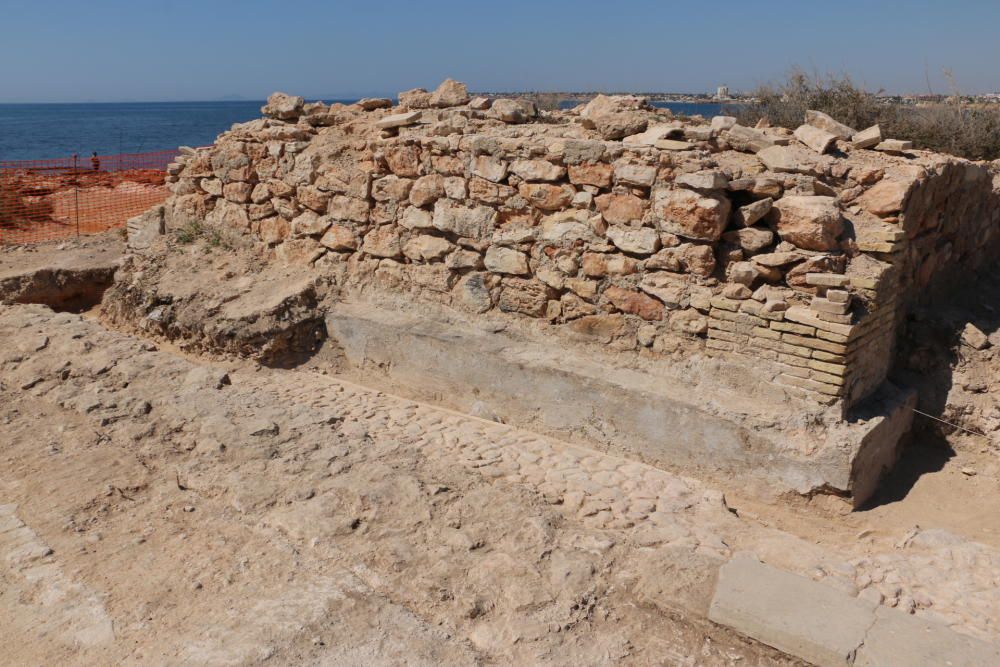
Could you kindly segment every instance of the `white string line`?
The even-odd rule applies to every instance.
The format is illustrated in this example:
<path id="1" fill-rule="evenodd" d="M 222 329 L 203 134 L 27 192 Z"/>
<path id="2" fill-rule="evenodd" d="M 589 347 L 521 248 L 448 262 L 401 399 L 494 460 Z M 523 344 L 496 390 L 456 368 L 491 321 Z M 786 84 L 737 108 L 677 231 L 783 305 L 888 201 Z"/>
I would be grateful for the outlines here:
<path id="1" fill-rule="evenodd" d="M 913 408 L 911 408 L 912 411 L 923 416 L 930 418 L 955 428 L 984 438 L 988 441 L 992 441 L 987 434 L 964 427 Z"/>

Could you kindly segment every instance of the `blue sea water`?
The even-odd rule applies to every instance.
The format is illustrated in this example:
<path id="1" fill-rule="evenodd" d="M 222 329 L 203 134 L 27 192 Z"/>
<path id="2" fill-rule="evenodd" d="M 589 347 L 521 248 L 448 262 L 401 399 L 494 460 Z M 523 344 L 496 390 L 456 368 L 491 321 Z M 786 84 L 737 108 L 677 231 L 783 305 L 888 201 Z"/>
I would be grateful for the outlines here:
<path id="1" fill-rule="evenodd" d="M 197 146 L 210 144 L 234 123 L 247 121 L 259 117 L 263 101 L 221 101 L 217 102 L 27 104 L 0 104 L 0 160 L 15 160 L 61 158 L 76 154 L 85 157 L 96 151 L 100 154 L 135 153 L 173 149 L 180 145 Z M 721 108 L 720 104 L 656 102 L 656 106 L 687 115 L 701 114 L 707 117 L 718 114 Z M 325 100 L 347 102 L 354 100 Z"/>

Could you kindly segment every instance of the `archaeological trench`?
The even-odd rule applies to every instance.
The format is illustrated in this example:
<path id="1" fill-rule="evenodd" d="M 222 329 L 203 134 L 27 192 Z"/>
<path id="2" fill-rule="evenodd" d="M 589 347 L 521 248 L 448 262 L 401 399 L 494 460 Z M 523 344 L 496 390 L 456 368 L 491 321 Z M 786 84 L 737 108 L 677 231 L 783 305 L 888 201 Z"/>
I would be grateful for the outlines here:
<path id="1" fill-rule="evenodd" d="M 435 90 L 329 106 L 276 92 L 256 120 L 234 126 L 209 147 L 186 150 L 168 170 L 169 200 L 129 222 L 127 248 L 96 315 L 82 316 L 25 304 L 0 310 L 0 325 L 11 342 L 36 329 L 46 342 L 4 357 L 4 384 L 115 428 L 137 423 L 127 442 L 192 432 L 226 451 L 225 438 L 275 439 L 272 460 L 281 461 L 282 418 L 323 425 L 322 405 L 336 407 L 357 423 L 374 420 L 407 442 L 423 428 L 442 437 L 417 457 L 482 474 L 468 494 L 512 484 L 592 533 L 607 536 L 643 564 L 616 588 L 666 615 L 681 614 L 728 648 L 683 664 L 799 664 L 998 664 L 1000 556 L 994 548 L 941 531 L 920 531 L 874 555 L 854 544 L 835 555 L 765 524 L 750 525 L 714 488 L 734 488 L 764 504 L 856 510 L 870 502 L 900 458 L 914 421 L 917 391 L 888 379 L 908 313 L 1000 257 L 1000 171 L 993 165 L 922 151 L 875 128 L 849 128 L 821 113 L 809 111 L 801 128 L 743 127 L 730 117 L 679 119 L 637 97 L 603 95 L 572 110 L 544 111 L 525 99 L 470 98 L 464 85 L 448 80 Z M 599 664 L 596 654 L 557 651 L 514 621 L 538 613 L 538 604 L 486 607 L 454 616 L 420 604 L 390 567 L 363 583 L 422 619 L 456 653 L 414 653 L 415 661 Z M 600 647 L 609 662 L 681 664 L 682 652 L 658 656 L 646 642 L 657 625 L 630 629 L 631 654 Z M 322 520 L 306 511 L 291 531 L 288 514 L 241 498 L 231 506 L 288 536 Z M 203 648 L 221 633 L 156 655 L 216 664 L 256 663 L 257 653 L 224 655 Z M 679 572 L 699 572 L 700 596 L 664 589 L 657 604 L 636 587 Z M 181 382 L 177 395 L 145 403 L 129 393 L 162 385 L 148 374 L 159 367 L 163 383 Z M 283 665 L 323 654 L 315 643 L 276 654 Z M 286 393 L 269 398 L 267 376 L 294 378 Z M 243 365 L 217 378 L 200 359 Z M 85 633 L 94 651 L 119 625 Z M 407 411 L 438 416 L 406 426 L 393 415 Z M 160 463 L 148 452 L 145 467 L 173 471 L 184 458 Z M 14 301 L 51 303 L 21 285 Z M 359 392 L 375 398 L 356 411 L 344 402 Z M 11 503 L 8 524 L 28 531 Z M 493 613 L 509 625 L 481 630 Z M 504 445 L 479 452 L 476 437 Z M 103 381 L 99 398 L 78 396 Z M 163 472 L 178 488 L 196 484 Z M 235 401 L 255 410 L 228 413 Z M 239 641 L 258 641 L 251 627 Z"/>

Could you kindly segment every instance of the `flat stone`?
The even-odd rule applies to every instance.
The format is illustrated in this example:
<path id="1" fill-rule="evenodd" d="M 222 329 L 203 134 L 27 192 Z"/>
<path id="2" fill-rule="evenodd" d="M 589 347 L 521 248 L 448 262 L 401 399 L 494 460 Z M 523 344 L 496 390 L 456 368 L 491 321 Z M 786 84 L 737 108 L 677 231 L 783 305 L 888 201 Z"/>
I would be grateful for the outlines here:
<path id="1" fill-rule="evenodd" d="M 874 150 L 886 152 L 901 152 L 912 149 L 913 145 L 911 141 L 907 141 L 895 139 L 885 139 L 874 147 Z"/>
<path id="2" fill-rule="evenodd" d="M 678 175 L 675 179 L 676 184 L 688 187 L 697 190 L 719 190 L 724 189 L 728 186 L 729 180 L 722 172 L 714 170 L 703 170 L 697 172 L 682 174 Z"/>
<path id="3" fill-rule="evenodd" d="M 771 146 L 757 152 L 757 157 L 769 170 L 782 173 L 818 174 L 818 163 L 816 155 L 796 146 Z"/>
<path id="4" fill-rule="evenodd" d="M 801 142 L 818 153 L 822 154 L 827 152 L 830 148 L 834 146 L 837 139 L 836 135 L 811 125 L 803 125 L 794 130 L 794 136 Z"/>
<path id="5" fill-rule="evenodd" d="M 681 151 L 692 150 L 696 145 L 684 141 L 669 139 L 655 141 L 654 146 L 662 150 L 675 151 Z"/>
<path id="6" fill-rule="evenodd" d="M 868 632 L 863 645 L 859 649 L 854 663 L 855 667 L 894 667 L 901 664 L 910 667 L 936 667 L 946 665 L 950 667 L 975 667 L 1000 664 L 1000 648 L 969 636 L 958 634 L 946 626 L 936 623 L 886 607 L 879 607 L 875 612 L 875 623 Z"/>
<path id="7" fill-rule="evenodd" d="M 834 588 L 761 563 L 748 554 L 738 554 L 720 569 L 719 578 L 709 612 L 709 619 L 732 628 L 745 635 L 822 667 L 846 666 L 852 663 L 855 653 L 865 640 L 866 633 L 875 619 L 876 603 L 851 597 Z"/>
<path id="8" fill-rule="evenodd" d="M 763 218 L 771 209 L 773 205 L 773 199 L 768 197 L 740 207 L 735 214 L 736 222 L 745 227 L 750 227 Z"/>
<path id="9" fill-rule="evenodd" d="M 827 114 L 823 112 L 814 110 L 807 110 L 805 116 L 805 122 L 806 124 L 832 134 L 837 138 L 847 140 L 857 133 L 855 130 L 844 124 L 837 121 Z"/>
<path id="10" fill-rule="evenodd" d="M 421 118 L 422 112 L 418 110 L 405 113 L 395 114 L 387 116 L 376 122 L 376 127 L 383 129 L 402 127 L 414 124 Z"/>
<path id="11" fill-rule="evenodd" d="M 882 142 L 882 135 L 880 126 L 877 124 L 853 135 L 851 139 L 852 143 L 855 148 L 861 149 L 874 147 Z"/>

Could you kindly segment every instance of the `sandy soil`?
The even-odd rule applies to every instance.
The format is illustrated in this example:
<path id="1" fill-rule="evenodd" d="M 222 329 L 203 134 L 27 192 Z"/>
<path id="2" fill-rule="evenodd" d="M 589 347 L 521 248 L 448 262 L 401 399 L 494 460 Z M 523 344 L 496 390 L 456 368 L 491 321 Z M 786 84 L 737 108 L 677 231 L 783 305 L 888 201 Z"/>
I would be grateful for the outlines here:
<path id="1" fill-rule="evenodd" d="M 245 360 L 210 358 L 185 348 L 106 328 L 94 310 L 80 316 L 33 305 L 0 306 L 0 630 L 9 640 L 2 664 L 591 664 L 748 665 L 799 664 L 777 652 L 704 620 L 718 567 L 739 550 L 751 550 L 768 563 L 951 625 L 957 631 L 995 641 L 1000 637 L 1000 517 L 1000 476 L 990 414 L 998 360 L 990 348 L 932 357 L 965 382 L 923 392 L 952 420 L 959 405 L 964 426 L 990 432 L 987 438 L 939 430 L 924 420 L 896 473 L 870 508 L 850 514 L 836 501 L 770 505 L 739 496 L 738 480 L 722 488 L 518 429 L 398 398 L 312 369 L 267 369 Z M 0 276 L 30 270 L 76 255 L 107 260 L 119 250 L 112 238 L 0 253 Z"/>

